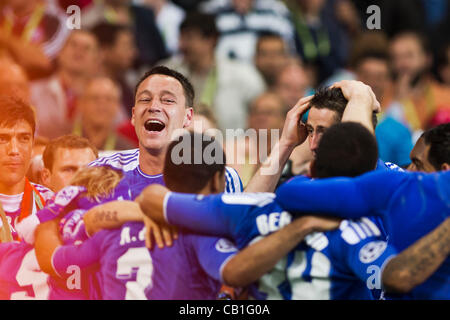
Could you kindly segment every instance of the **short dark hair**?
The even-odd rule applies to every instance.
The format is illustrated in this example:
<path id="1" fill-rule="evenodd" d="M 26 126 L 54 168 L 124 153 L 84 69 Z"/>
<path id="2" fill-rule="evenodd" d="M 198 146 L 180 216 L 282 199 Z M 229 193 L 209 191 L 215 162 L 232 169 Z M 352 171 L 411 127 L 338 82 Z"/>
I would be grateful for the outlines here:
<path id="1" fill-rule="evenodd" d="M 0 95 L 0 126 L 13 127 L 18 121 L 23 120 L 27 122 L 31 126 L 33 135 L 33 137 L 35 132 L 36 126 L 36 118 L 35 111 L 32 106 L 27 103 L 23 100 L 17 97 L 13 96 L 5 95 Z"/>
<path id="2" fill-rule="evenodd" d="M 135 90 L 135 97 L 136 95 L 140 84 L 144 81 L 149 77 L 153 75 L 165 75 L 174 78 L 179 81 L 183 88 L 186 100 L 186 105 L 189 107 L 193 107 L 194 105 L 195 92 L 193 87 L 189 80 L 182 74 L 165 66 L 155 66 L 149 71 L 144 74 L 141 78 L 136 85 Z"/>
<path id="3" fill-rule="evenodd" d="M 401 38 L 408 37 L 412 37 L 416 39 L 419 45 L 424 52 L 426 54 L 430 54 L 432 51 L 430 43 L 427 36 L 424 33 L 412 30 L 405 30 L 398 33 L 391 39 L 391 43 Z"/>
<path id="4" fill-rule="evenodd" d="M 285 43 L 284 39 L 283 38 L 280 34 L 270 31 L 263 31 L 258 34 L 258 37 L 255 48 L 257 53 L 259 51 L 261 42 L 267 39 L 275 39 L 279 40 L 284 43 Z"/>
<path id="5" fill-rule="evenodd" d="M 44 150 L 43 155 L 43 159 L 44 167 L 51 171 L 52 171 L 55 160 L 55 154 L 58 148 L 76 149 L 81 149 L 90 148 L 93 152 L 96 158 L 98 157 L 98 151 L 96 147 L 87 139 L 73 134 L 67 134 L 54 139 L 49 142 Z"/>
<path id="6" fill-rule="evenodd" d="M 343 94 L 341 88 L 336 88 L 324 87 L 317 90 L 309 104 L 314 108 L 319 109 L 327 109 L 336 112 L 336 122 L 341 122 L 342 118 L 344 112 L 348 101 Z M 372 113 L 372 122 L 374 129 L 377 124 L 377 118 L 376 113 Z"/>
<path id="7" fill-rule="evenodd" d="M 313 165 L 313 175 L 317 178 L 323 178 L 341 176 L 354 177 L 375 169 L 378 158 L 378 150 L 376 140 L 372 133 L 361 124 L 354 122 L 343 122 L 331 126 L 323 135 L 318 146 L 317 155 Z"/>
<path id="8" fill-rule="evenodd" d="M 211 137 L 204 134 L 192 132 L 187 132 L 170 143 L 166 155 L 163 173 L 164 181 L 167 187 L 172 191 L 186 193 L 196 193 L 203 189 L 214 176 L 218 172 L 224 173 L 226 158 L 221 144 Z M 211 159 L 204 158 L 204 151 L 210 152 Z M 194 141 L 201 141 L 201 145 L 197 145 Z M 195 154 L 198 156 L 202 159 L 196 159 Z M 194 148 L 201 146 L 201 150 Z"/>
<path id="9" fill-rule="evenodd" d="M 446 123 L 425 131 L 422 135 L 427 145 L 430 145 L 428 156 L 428 160 L 433 166 L 437 171 L 441 170 L 442 164 L 446 163 L 450 164 L 450 123 Z"/>
<path id="10" fill-rule="evenodd" d="M 126 25 L 109 23 L 107 22 L 100 22 L 93 27 L 91 31 L 94 35 L 98 42 L 101 48 L 106 48 L 114 46 L 117 40 L 118 36 L 121 32 L 133 32 L 131 28 Z"/>
<path id="11" fill-rule="evenodd" d="M 357 68 L 365 61 L 369 59 L 373 59 L 382 61 L 389 65 L 389 57 L 386 51 L 378 50 L 368 50 L 363 52 L 359 55 L 354 57 L 352 61 L 350 63 L 352 67 L 356 69 Z"/>
<path id="12" fill-rule="evenodd" d="M 197 31 L 201 33 L 203 37 L 213 38 L 217 39 L 219 35 L 219 32 L 217 28 L 215 16 L 211 14 L 204 13 L 198 12 L 191 12 L 186 15 L 184 19 L 180 25 L 180 33 L 191 30 Z"/>

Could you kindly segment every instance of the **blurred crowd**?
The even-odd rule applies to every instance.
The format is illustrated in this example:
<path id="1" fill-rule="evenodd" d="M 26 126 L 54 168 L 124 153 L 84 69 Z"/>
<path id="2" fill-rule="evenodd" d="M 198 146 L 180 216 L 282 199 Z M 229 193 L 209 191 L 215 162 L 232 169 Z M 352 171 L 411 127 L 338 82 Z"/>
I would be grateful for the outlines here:
<path id="1" fill-rule="evenodd" d="M 105 151 L 131 149 L 139 145 L 131 120 L 136 81 L 154 65 L 165 65 L 184 74 L 193 84 L 195 91 L 195 119 L 203 121 L 202 131 L 215 126 L 224 132 L 228 129 L 282 129 L 287 112 L 301 97 L 313 94 L 317 89 L 341 80 L 360 80 L 371 87 L 381 105 L 376 134 L 381 159 L 402 166 L 409 166 L 411 149 L 423 131 L 450 121 L 450 0 L 377 0 L 207 0 L 0 0 L 0 94 L 12 93 L 35 106 L 37 118 L 37 139 L 35 155 L 39 156 L 49 140 L 71 133 L 87 138 L 98 150 Z M 231 158 L 229 164 L 237 169 L 245 185 L 256 170 L 258 163 L 234 164 Z M 81 10 L 81 28 L 69 29 L 67 22 L 73 11 L 66 10 L 76 4 Z M 368 18 L 380 20 L 380 29 L 368 30 Z M 379 7 L 380 16 L 373 16 L 365 10 L 373 3 Z M 243 144 L 246 153 L 254 150 Z M 295 152 L 290 158 L 295 165 Z"/>

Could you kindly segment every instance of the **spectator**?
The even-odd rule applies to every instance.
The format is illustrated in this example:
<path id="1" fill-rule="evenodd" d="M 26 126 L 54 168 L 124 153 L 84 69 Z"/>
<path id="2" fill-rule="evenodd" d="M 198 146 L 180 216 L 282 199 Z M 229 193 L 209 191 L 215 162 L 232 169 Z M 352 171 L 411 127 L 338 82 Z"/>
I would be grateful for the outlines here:
<path id="1" fill-rule="evenodd" d="M 22 67 L 17 64 L 12 60 L 7 58 L 2 58 L 0 61 L 0 95 L 13 95 L 22 99 L 28 102 L 30 101 L 30 88 L 27 75 Z"/>
<path id="2" fill-rule="evenodd" d="M 93 75 L 97 73 L 97 69 L 99 58 L 98 46 L 95 38 L 90 32 L 83 30 L 75 30 L 68 39 L 57 60 L 58 64 L 57 70 L 50 78 L 37 81 L 31 84 L 31 101 L 36 108 L 37 116 L 37 131 L 39 135 L 52 139 L 71 132 L 76 111 L 77 99 L 81 96 L 86 84 Z"/>
<path id="3" fill-rule="evenodd" d="M 100 73 L 112 79 L 119 84 L 122 94 L 123 113 L 131 119 L 131 110 L 134 104 L 134 96 L 132 86 L 128 83 L 126 75 L 132 66 L 137 53 L 137 49 L 134 42 L 134 37 L 132 29 L 124 25 L 102 23 L 94 27 L 93 32 L 99 42 L 102 60 Z"/>
<path id="4" fill-rule="evenodd" d="M 282 98 L 274 92 L 267 91 L 258 96 L 250 105 L 248 113 L 248 127 L 249 131 L 242 137 L 238 137 L 230 141 L 226 140 L 226 152 L 228 165 L 235 168 L 242 180 L 244 189 L 258 168 L 272 150 L 272 144 L 276 143 L 281 135 L 281 130 L 284 124 L 287 109 Z"/>
<path id="5" fill-rule="evenodd" d="M 1 8 L 0 15 L 0 51 L 4 50 L 20 65 L 25 69 L 29 77 L 32 79 L 48 76 L 52 70 L 52 60 L 54 60 L 63 46 L 70 31 L 69 29 L 65 27 L 66 17 L 64 13 L 42 0 L 30 0 L 26 1 L 14 0 L 10 0 Z"/>
<path id="6" fill-rule="evenodd" d="M 286 7 L 281 1 L 275 0 L 211 0 L 203 5 L 203 11 L 216 15 L 216 21 L 220 36 L 217 48 L 217 52 L 219 56 L 233 58 L 250 63 L 253 59 L 255 51 L 255 46 L 260 33 L 269 32 L 276 33 L 283 37 L 291 51 L 294 51 L 294 29 L 290 19 L 290 14 Z"/>
<path id="7" fill-rule="evenodd" d="M 203 104 L 199 104 L 195 109 L 193 120 L 189 128 L 195 132 L 199 133 L 203 133 L 207 132 L 207 135 L 215 137 L 215 135 L 212 129 L 217 130 L 217 121 L 210 107 Z"/>
<path id="8" fill-rule="evenodd" d="M 266 33 L 260 35 L 256 44 L 256 49 L 254 63 L 256 67 L 263 76 L 266 82 L 267 87 L 273 87 L 275 83 L 278 72 L 280 71 L 287 62 L 289 54 L 288 49 L 284 40 L 280 35 L 273 33 Z"/>
<path id="9" fill-rule="evenodd" d="M 390 115 L 399 121 L 409 126 L 413 134 L 413 140 L 416 141 L 421 132 L 430 127 L 434 117 L 440 112 L 444 112 L 450 108 L 450 89 L 443 86 L 433 79 L 430 72 L 432 60 L 428 44 L 426 39 L 418 33 L 406 32 L 397 35 L 392 40 L 390 48 L 392 66 L 395 78 L 396 99 L 399 103 L 392 105 L 387 111 Z M 433 121 L 434 125 L 440 124 Z"/>
<path id="10" fill-rule="evenodd" d="M 393 97 L 392 82 L 390 77 L 389 58 L 385 52 L 367 51 L 354 60 L 354 68 L 357 80 L 361 81 L 370 86 L 381 105 L 382 110 L 386 109 L 392 101 Z M 407 126 L 386 114 L 382 114 L 379 118 L 380 122 L 376 128 L 376 135 L 378 146 L 379 157 L 385 161 L 395 163 L 401 166 L 409 164 L 409 154 L 413 146 L 411 134 Z"/>
<path id="11" fill-rule="evenodd" d="M 297 60 L 293 59 L 289 63 L 279 70 L 276 80 L 275 87 L 275 91 L 281 96 L 284 101 L 285 105 L 291 108 L 296 104 L 299 99 L 307 94 L 309 84 L 308 77 L 304 68 L 301 63 Z"/>
<path id="12" fill-rule="evenodd" d="M 107 23 L 107 24 L 122 25 L 129 27 L 133 35 L 134 46 L 138 48 L 137 65 L 151 66 L 158 61 L 167 57 L 168 55 L 166 51 L 165 45 L 157 26 L 154 12 L 148 7 L 131 0 L 99 0 L 94 2 L 83 10 L 81 22 L 83 28 L 92 28 L 97 25 Z"/>
<path id="13" fill-rule="evenodd" d="M 87 85 L 84 93 L 80 100 L 79 109 L 79 118 L 75 121 L 73 133 L 86 138 L 99 150 L 120 150 L 131 149 L 135 146 L 125 138 L 117 133 L 115 124 L 119 115 L 120 105 L 120 89 L 111 79 L 103 77 L 99 77 L 91 80 Z"/>
<path id="14" fill-rule="evenodd" d="M 244 128 L 246 123 L 246 109 L 249 102 L 256 96 L 264 91 L 264 81 L 259 73 L 252 65 L 234 61 L 223 57 L 216 57 L 214 53 L 218 34 L 213 16 L 199 13 L 189 13 L 181 25 L 180 34 L 180 50 L 183 55 L 174 57 L 163 63 L 188 77 L 193 84 L 196 94 L 196 104 L 203 103 L 210 106 L 213 110 L 219 124 L 219 128 L 223 130 L 228 129 Z"/>
<path id="15" fill-rule="evenodd" d="M 41 174 L 42 182 L 45 186 L 52 190 L 56 193 L 65 187 L 69 185 L 72 178 L 79 169 L 84 167 L 98 157 L 98 151 L 87 139 L 69 134 L 71 135 L 64 135 L 49 142 L 42 155 L 44 167 Z"/>
<path id="16" fill-rule="evenodd" d="M 0 99 L 0 170 L 0 203 L 5 211 L 13 239 L 18 241 L 19 235 L 16 231 L 16 225 L 26 217 L 34 214 L 45 205 L 45 202 L 53 196 L 53 192 L 43 186 L 32 183 L 25 177 L 30 165 L 35 129 L 35 117 L 34 112 L 30 105 L 17 98 L 9 96 L 1 96 Z"/>
<path id="17" fill-rule="evenodd" d="M 143 0 L 143 4 L 150 7 L 153 11 L 156 17 L 156 23 L 163 39 L 168 53 L 170 54 L 174 54 L 178 52 L 179 27 L 185 16 L 184 10 L 169 0 Z"/>
<path id="18" fill-rule="evenodd" d="M 293 0 L 288 2 L 294 21 L 297 39 L 297 50 L 305 63 L 312 63 L 317 66 L 319 84 L 333 74 L 338 69 L 345 66 L 347 58 L 349 54 L 349 36 L 339 24 L 334 15 L 329 14 L 325 9 L 326 0 Z"/>
<path id="19" fill-rule="evenodd" d="M 30 166 L 26 175 L 26 176 L 32 183 L 42 184 L 41 175 L 42 170 L 44 167 L 43 162 L 42 155 L 46 147 L 50 140 L 44 137 L 37 136 L 34 140 L 32 155 Z"/>

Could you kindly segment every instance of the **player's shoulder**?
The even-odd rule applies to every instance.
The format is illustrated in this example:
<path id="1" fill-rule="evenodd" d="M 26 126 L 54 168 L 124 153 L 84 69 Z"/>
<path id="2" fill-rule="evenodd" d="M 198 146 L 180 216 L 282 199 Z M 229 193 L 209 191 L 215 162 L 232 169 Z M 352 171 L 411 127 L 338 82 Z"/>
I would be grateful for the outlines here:
<path id="1" fill-rule="evenodd" d="M 227 193 L 239 193 L 243 192 L 243 185 L 239 175 L 237 171 L 233 168 L 226 166 L 225 169 L 226 188 L 225 191 Z"/>
<path id="2" fill-rule="evenodd" d="M 127 150 L 116 152 L 100 157 L 89 164 L 88 166 L 109 166 L 126 172 L 134 170 L 139 164 L 139 149 L 137 148 L 135 149 Z"/>
<path id="3" fill-rule="evenodd" d="M 47 201 L 53 198 L 55 194 L 53 191 L 46 187 L 39 184 L 33 183 L 31 183 L 33 186 L 39 193 L 44 199 L 46 201 Z"/>

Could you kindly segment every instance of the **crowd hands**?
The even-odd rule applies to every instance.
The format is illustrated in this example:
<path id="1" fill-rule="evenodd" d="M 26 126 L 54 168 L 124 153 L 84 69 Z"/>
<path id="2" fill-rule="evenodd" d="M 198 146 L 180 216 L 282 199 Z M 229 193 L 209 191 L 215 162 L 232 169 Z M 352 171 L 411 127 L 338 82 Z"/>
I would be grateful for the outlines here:
<path id="1" fill-rule="evenodd" d="M 386 21 L 386 33 L 365 29 L 359 5 L 351 1 L 201 1 L 196 7 L 184 1 L 81 1 L 82 29 L 69 31 L 65 26 L 65 9 L 71 1 L 8 1 L 0 5 L 0 24 L 14 27 L 0 29 L 0 145 L 3 149 L 0 178 L 1 225 L 0 265 L 1 299 L 212 299 L 227 291 L 242 298 L 271 299 L 367 299 L 394 298 L 449 299 L 450 289 L 436 280 L 448 269 L 449 239 L 448 205 L 450 132 L 449 46 L 428 45 L 420 32 L 440 29 L 448 19 L 430 22 L 423 30 L 413 25 L 398 30 Z M 213 150 L 227 161 L 210 164 L 204 158 L 198 167 L 189 162 L 178 164 L 171 155 L 182 138 L 192 142 L 191 150 Z M 409 209 L 402 199 L 422 198 L 412 186 L 426 184 L 428 196 L 438 200 L 422 207 L 433 217 L 425 221 L 404 216 Z M 37 272 L 27 284 L 22 275 L 7 274 L 14 268 Z M 343 290 L 324 289 L 313 277 L 324 278 Z M 69 285 L 71 265 L 82 269 L 80 279 Z M 247 22 L 251 19 L 272 21 L 261 30 Z M 322 178 L 362 176 L 361 180 L 330 180 L 321 185 Z M 381 10 L 396 11 L 395 5 L 380 1 Z M 170 280 L 150 271 L 154 268 L 173 275 Z M 367 194 L 376 194 L 381 187 L 378 204 L 367 199 Z M 435 177 L 407 171 L 438 172 Z M 33 285 L 33 295 L 25 292 L 22 285 Z M 242 133 L 223 139 L 229 129 Z M 243 17 L 234 28 L 230 22 L 237 16 Z M 398 231 L 418 230 L 413 237 Z M 355 199 L 360 208 L 345 207 Z M 378 269 L 372 279 L 368 266 Z M 244 133 L 243 128 L 255 130 L 256 135 Z M 101 286 L 108 277 L 116 282 Z M 309 271 L 294 273 L 301 266 Z M 291 288 L 278 287 L 286 281 Z M 153 290 L 153 281 L 162 281 Z M 137 270 L 124 270 L 126 264 Z M 50 22 L 54 29 L 44 28 Z M 176 129 L 189 129 L 179 134 Z"/>

